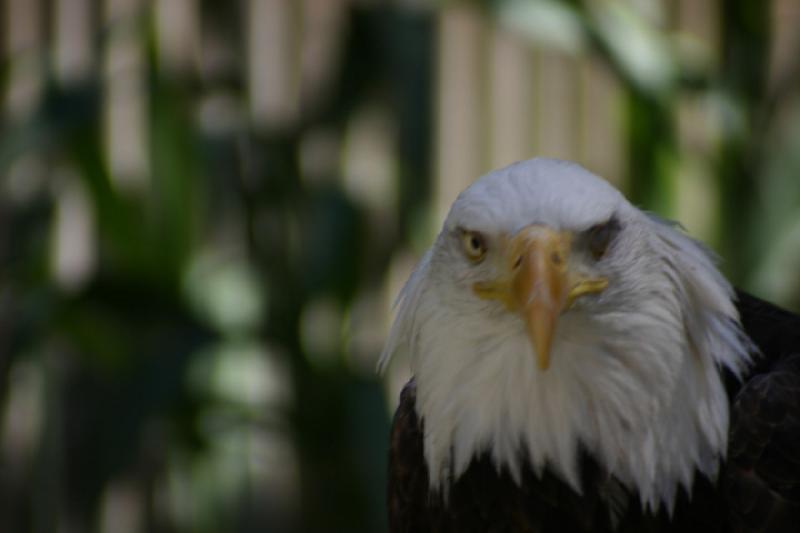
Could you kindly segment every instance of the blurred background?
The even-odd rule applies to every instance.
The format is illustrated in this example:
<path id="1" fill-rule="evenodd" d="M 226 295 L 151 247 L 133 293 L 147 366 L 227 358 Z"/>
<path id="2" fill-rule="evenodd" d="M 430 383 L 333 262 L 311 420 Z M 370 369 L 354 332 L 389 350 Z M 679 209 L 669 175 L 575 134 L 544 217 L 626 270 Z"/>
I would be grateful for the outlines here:
<path id="1" fill-rule="evenodd" d="M 677 220 L 720 254 L 723 271 L 738 285 L 794 309 L 800 307 L 800 4 L 791 0 L 452 1 L 416 0 L 0 0 L 0 527 L 3 532 L 116 532 L 385 531 L 384 493 L 389 421 L 400 387 L 409 374 L 406 361 L 398 359 L 383 380 L 374 371 L 391 314 L 391 303 L 416 260 L 431 242 L 455 194 L 484 172 L 536 154 L 576 160 L 621 188 L 639 206 Z"/>

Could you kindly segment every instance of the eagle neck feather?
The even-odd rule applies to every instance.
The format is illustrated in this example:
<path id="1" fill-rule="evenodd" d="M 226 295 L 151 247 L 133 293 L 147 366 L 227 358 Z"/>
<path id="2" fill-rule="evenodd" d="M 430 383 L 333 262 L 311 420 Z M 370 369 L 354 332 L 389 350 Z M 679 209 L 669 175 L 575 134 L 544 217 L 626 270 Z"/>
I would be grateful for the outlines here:
<path id="1" fill-rule="evenodd" d="M 648 235 L 644 243 L 654 253 L 638 255 L 654 264 L 638 266 L 653 273 L 650 297 L 598 313 L 570 312 L 562 315 L 556 333 L 550 370 L 539 372 L 522 324 L 481 302 L 467 301 L 455 291 L 437 290 L 447 284 L 429 251 L 401 293 L 397 314 L 381 362 L 383 367 L 394 352 L 403 347 L 408 350 L 417 385 L 417 410 L 425 424 L 424 449 L 432 489 L 446 492 L 477 456 L 488 451 L 498 469 L 507 469 L 518 483 L 526 461 L 538 474 L 547 467 L 578 492 L 582 491 L 578 461 L 579 448 L 588 449 L 603 468 L 640 497 L 643 508 L 672 510 L 679 485 L 690 493 L 696 471 L 713 479 L 727 449 L 728 401 L 719 372 L 724 366 L 737 374 L 748 364 L 752 346 L 740 328 L 730 286 L 720 274 L 707 251 L 670 225 L 652 218 L 644 218 Z"/>

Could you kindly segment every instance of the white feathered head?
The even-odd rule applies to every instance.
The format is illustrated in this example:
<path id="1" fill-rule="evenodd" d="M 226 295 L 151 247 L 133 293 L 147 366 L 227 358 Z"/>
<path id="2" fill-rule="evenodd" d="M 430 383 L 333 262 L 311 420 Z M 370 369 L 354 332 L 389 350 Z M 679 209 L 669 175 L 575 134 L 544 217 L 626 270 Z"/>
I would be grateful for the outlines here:
<path id="1" fill-rule="evenodd" d="M 724 366 L 737 373 L 749 362 L 750 343 L 741 330 L 730 287 L 705 249 L 676 228 L 636 209 L 614 187 L 576 164 L 550 159 L 534 159 L 506 167 L 480 178 L 457 198 L 434 245 L 425 255 L 401 292 L 397 315 L 381 359 L 382 368 L 397 349 L 407 349 L 417 384 L 417 410 L 426 425 L 424 447 L 432 488 L 445 490 L 477 454 L 489 451 L 498 468 L 507 468 L 518 481 L 523 460 L 538 471 L 547 466 L 579 491 L 578 447 L 581 443 L 609 473 L 640 494 L 643 506 L 672 508 L 678 485 L 691 489 L 695 469 L 713 478 L 727 445 L 728 401 L 718 371 Z"/>

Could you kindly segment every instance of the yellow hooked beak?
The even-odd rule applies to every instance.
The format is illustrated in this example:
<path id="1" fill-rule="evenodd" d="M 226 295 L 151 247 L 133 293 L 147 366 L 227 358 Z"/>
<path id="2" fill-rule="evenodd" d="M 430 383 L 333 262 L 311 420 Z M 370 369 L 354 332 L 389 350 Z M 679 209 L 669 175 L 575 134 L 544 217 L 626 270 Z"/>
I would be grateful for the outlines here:
<path id="1" fill-rule="evenodd" d="M 528 335 L 535 351 L 539 368 L 543 371 L 549 369 L 551 345 L 558 317 L 579 296 L 603 291 L 609 284 L 606 278 L 591 278 L 570 270 L 568 261 L 572 238 L 572 233 L 564 231 L 557 231 L 542 225 L 532 225 L 524 228 L 514 235 L 507 244 L 504 269 L 505 273 L 500 280 L 474 283 L 473 290 L 480 298 L 502 301 L 510 311 L 519 313 L 526 326 Z"/>

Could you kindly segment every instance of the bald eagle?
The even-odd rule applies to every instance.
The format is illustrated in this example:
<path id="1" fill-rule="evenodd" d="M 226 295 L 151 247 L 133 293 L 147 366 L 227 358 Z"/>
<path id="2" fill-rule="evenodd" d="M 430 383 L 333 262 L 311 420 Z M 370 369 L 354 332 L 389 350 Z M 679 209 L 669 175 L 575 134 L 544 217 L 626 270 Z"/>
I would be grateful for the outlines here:
<path id="1" fill-rule="evenodd" d="M 638 210 L 605 181 L 572 162 L 534 158 L 485 175 L 460 194 L 452 206 L 442 230 L 403 288 L 379 367 L 383 369 L 397 350 L 406 350 L 414 376 L 402 392 L 391 430 L 388 500 L 390 530 L 398 532 L 451 531 L 800 531 L 800 318 L 732 288 L 718 270 L 710 253 L 676 226 Z"/>

